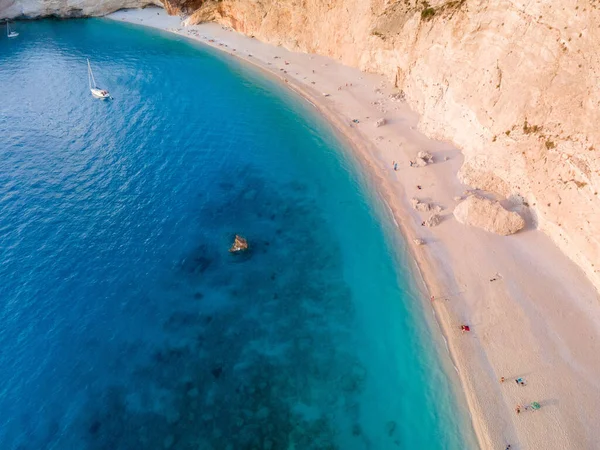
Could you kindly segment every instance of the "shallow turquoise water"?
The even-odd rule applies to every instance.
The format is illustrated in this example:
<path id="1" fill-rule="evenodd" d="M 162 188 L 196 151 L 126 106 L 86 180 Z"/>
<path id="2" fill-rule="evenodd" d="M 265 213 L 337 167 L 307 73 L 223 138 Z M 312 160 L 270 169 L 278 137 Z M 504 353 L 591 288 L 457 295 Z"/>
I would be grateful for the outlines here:
<path id="1" fill-rule="evenodd" d="M 258 72 L 179 37 L 105 20 L 20 22 L 18 40 L 0 39 L 0 194 L 0 449 L 464 449 L 473 447 L 472 433 L 443 369 L 437 331 L 429 327 L 405 261 L 395 253 L 390 225 L 341 143 L 308 104 Z M 91 58 L 98 82 L 115 96 L 109 103 L 92 99 L 87 88 L 86 56 Z M 251 252 L 235 257 L 227 251 L 236 232 L 249 239 Z"/>

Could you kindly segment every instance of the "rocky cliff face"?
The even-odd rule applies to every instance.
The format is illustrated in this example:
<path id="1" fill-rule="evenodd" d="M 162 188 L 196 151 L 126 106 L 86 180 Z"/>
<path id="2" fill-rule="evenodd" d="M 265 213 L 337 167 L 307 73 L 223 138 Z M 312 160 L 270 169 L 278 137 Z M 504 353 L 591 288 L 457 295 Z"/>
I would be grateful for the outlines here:
<path id="1" fill-rule="evenodd" d="M 451 140 L 462 148 L 466 159 L 460 175 L 469 185 L 524 200 L 531 208 L 538 225 L 600 286 L 600 133 L 596 127 L 600 116 L 600 55 L 596 49 L 600 38 L 600 1 L 461 0 L 424 2 L 412 0 L 234 0 L 208 1 L 186 10 L 186 0 L 166 0 L 172 9 L 192 13 L 189 22 L 216 21 L 265 41 L 292 49 L 323 54 L 368 71 L 383 73 L 404 92 L 409 103 L 422 115 L 421 129 L 432 137 Z"/>
<path id="2" fill-rule="evenodd" d="M 150 5 L 162 6 L 161 0 L 0 0 L 0 19 L 29 18 L 34 18 L 51 16 L 60 17 L 76 17 L 99 16 L 104 15 L 125 8 L 138 8 Z"/>
<path id="3" fill-rule="evenodd" d="M 163 0 L 169 13 L 190 13 L 189 22 L 215 21 L 262 40 L 291 49 L 323 54 L 364 70 L 384 74 L 404 92 L 409 104 L 422 115 L 421 129 L 432 137 L 451 140 L 463 149 L 465 160 L 460 176 L 469 185 L 525 201 L 531 208 L 538 225 L 600 286 L 600 132 L 596 128 L 600 114 L 600 56 L 595 47 L 600 40 L 600 0 L 557 0 L 553 2 L 522 0 L 361 0 Z M 0 0 L 0 17 L 55 15 L 66 16 L 99 15 L 121 8 L 143 6 L 160 0 Z"/>

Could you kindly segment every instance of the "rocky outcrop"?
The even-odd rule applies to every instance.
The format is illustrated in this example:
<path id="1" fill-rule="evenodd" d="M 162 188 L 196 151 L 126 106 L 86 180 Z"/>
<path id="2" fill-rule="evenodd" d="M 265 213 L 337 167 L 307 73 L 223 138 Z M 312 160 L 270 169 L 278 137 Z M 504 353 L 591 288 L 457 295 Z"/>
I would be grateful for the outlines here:
<path id="1" fill-rule="evenodd" d="M 121 9 L 130 8 L 142 8 L 150 5 L 163 6 L 163 3 L 159 0 L 0 0 L 0 19 L 29 18 L 34 18 L 50 16 L 63 17 L 76 17 L 99 16 L 105 15 Z"/>
<path id="2" fill-rule="evenodd" d="M 433 214 L 424 222 L 425 226 L 430 227 L 434 227 L 439 225 L 442 221 L 442 217 L 438 214 Z"/>
<path id="3" fill-rule="evenodd" d="M 234 253 L 238 253 L 246 251 L 248 248 L 248 243 L 246 239 L 238 235 L 236 235 L 233 243 L 229 250 L 229 252 Z"/>
<path id="4" fill-rule="evenodd" d="M 416 158 L 416 164 L 419 166 L 423 167 L 429 164 L 433 164 L 433 157 L 430 152 L 423 151 L 419 151 Z"/>
<path id="5" fill-rule="evenodd" d="M 416 198 L 412 198 L 411 200 L 411 204 L 414 209 L 421 212 L 427 212 L 431 210 L 431 206 L 429 203 L 423 202 Z"/>
<path id="6" fill-rule="evenodd" d="M 502 207 L 499 202 L 475 195 L 471 195 L 457 205 L 454 211 L 454 215 L 460 223 L 477 227 L 493 233 L 505 236 L 515 233 L 525 227 L 525 221 L 518 213 L 509 211 Z"/>
<path id="7" fill-rule="evenodd" d="M 444 208 L 442 206 L 431 203 L 426 202 L 422 202 L 422 201 L 416 198 L 412 198 L 411 200 L 411 204 L 414 209 L 420 212 L 426 212 L 433 211 L 437 213 L 442 212 Z"/>
<path id="8" fill-rule="evenodd" d="M 421 115 L 420 129 L 431 137 L 453 141 L 462 149 L 465 156 L 460 178 L 472 186 L 506 196 L 519 194 L 530 206 L 539 226 L 600 285 L 600 130 L 596 125 L 600 116 L 600 56 L 595 50 L 600 38 L 600 5 L 598 1 L 558 0 L 551 2 L 531 2 L 523 0 L 430 0 L 426 3 L 414 0 L 307 0 L 299 3 L 294 0 L 222 0 L 205 2 L 190 16 L 190 22 L 215 21 L 262 40 L 291 49 L 322 54 L 367 71 L 385 74 L 398 88 L 398 100 L 404 100 Z M 187 0 L 166 0 L 172 9 L 186 8 Z"/>

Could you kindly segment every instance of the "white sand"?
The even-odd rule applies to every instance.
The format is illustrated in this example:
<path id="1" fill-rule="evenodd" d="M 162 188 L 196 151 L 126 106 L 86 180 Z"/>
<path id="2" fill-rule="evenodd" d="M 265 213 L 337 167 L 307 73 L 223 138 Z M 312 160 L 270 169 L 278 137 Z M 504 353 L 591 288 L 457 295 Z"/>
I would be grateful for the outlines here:
<path id="1" fill-rule="evenodd" d="M 465 188 L 455 177 L 462 161 L 461 152 L 446 143 L 430 140 L 417 131 L 418 117 L 404 104 L 387 98 L 394 89 L 382 78 L 343 66 L 328 58 L 286 51 L 211 24 L 183 28 L 178 17 L 169 17 L 162 9 L 149 9 L 115 12 L 110 18 L 172 31 L 194 38 L 248 61 L 287 81 L 289 86 L 311 101 L 351 142 L 360 161 L 377 183 L 380 194 L 390 206 L 425 281 L 423 296 L 428 305 L 431 294 L 436 298 L 432 303 L 437 318 L 448 341 L 452 357 L 457 367 L 481 447 L 487 449 L 504 449 L 509 442 L 513 449 L 600 449 L 600 406 L 600 300 L 598 294 L 579 269 L 561 253 L 543 233 L 530 229 L 509 237 L 501 237 L 459 224 L 453 217 L 454 197 L 463 194 Z M 444 220 L 440 226 L 429 229 L 420 225 L 427 215 L 413 210 L 408 202 L 411 197 L 430 200 L 444 206 Z M 425 168 L 409 168 L 409 162 L 421 148 L 433 153 L 437 162 Z M 543 406 L 539 411 L 516 414 L 515 405 L 538 401 Z M 386 117 L 388 124 L 377 129 L 374 124 L 379 117 Z M 517 377 L 525 377 L 528 384 L 522 388 L 513 381 Z M 470 324 L 471 332 L 463 335 L 459 330 L 462 323 Z M 418 247 L 413 244 L 414 237 L 425 238 L 426 245 Z M 398 161 L 398 172 L 392 170 L 392 160 Z M 502 375 L 508 380 L 502 384 L 498 381 Z"/>

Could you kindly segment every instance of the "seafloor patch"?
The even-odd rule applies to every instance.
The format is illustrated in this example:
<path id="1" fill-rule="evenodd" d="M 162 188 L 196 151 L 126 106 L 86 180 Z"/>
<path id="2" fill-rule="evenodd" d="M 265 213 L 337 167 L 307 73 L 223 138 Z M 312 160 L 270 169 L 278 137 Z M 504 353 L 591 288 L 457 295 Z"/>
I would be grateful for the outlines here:
<path id="1" fill-rule="evenodd" d="M 77 427 L 89 449 L 330 449 L 337 448 L 336 437 L 340 432 L 354 436 L 358 448 L 366 446 L 359 419 L 359 396 L 368 372 L 352 353 L 353 311 L 351 293 L 344 280 L 339 248 L 320 218 L 318 205 L 307 193 L 307 187 L 297 182 L 280 186 L 268 185 L 259 178 L 249 178 L 244 184 L 222 183 L 218 202 L 206 202 L 195 224 L 204 236 L 168 270 L 168 276 L 156 283 L 162 287 L 147 300 L 154 304 L 168 302 L 169 315 L 163 320 L 164 343 L 153 349 L 145 364 L 131 368 L 131 375 L 123 383 L 90 395 Z M 247 255 L 232 255 L 226 250 L 235 232 L 243 233 L 251 245 Z"/>

